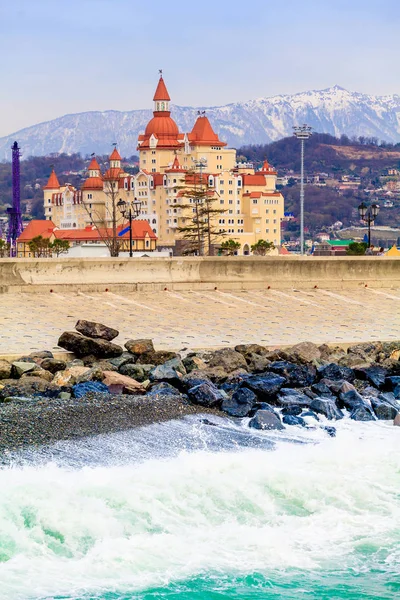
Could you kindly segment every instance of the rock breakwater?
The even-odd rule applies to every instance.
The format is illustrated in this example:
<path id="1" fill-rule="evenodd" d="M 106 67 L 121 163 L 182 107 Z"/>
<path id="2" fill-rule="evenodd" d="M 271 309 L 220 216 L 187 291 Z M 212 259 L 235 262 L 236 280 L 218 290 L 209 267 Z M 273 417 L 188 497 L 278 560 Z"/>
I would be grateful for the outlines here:
<path id="1" fill-rule="evenodd" d="M 304 342 L 287 349 L 270 350 L 257 344 L 244 345 L 212 351 L 178 353 L 155 350 L 152 340 L 130 339 L 123 348 L 112 342 L 119 332 L 102 324 L 79 320 L 75 332 L 65 332 L 59 337 L 58 345 L 73 352 L 76 358 L 68 362 L 56 358 L 47 350 L 22 357 L 11 363 L 0 359 L 0 449 L 14 448 L 27 444 L 42 444 L 57 439 L 73 438 L 138 426 L 197 412 L 221 412 L 232 419 L 244 419 L 243 424 L 258 430 L 281 430 L 288 427 L 322 427 L 328 435 L 336 435 L 331 422 L 346 417 L 358 421 L 391 420 L 397 425 L 400 421 L 400 342 L 356 344 L 347 350 Z"/>

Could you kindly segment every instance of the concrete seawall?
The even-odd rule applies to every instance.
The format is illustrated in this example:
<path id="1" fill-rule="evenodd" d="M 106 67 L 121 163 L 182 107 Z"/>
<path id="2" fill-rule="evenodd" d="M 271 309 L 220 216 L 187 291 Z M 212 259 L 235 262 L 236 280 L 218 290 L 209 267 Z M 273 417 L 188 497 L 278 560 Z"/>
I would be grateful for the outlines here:
<path id="1" fill-rule="evenodd" d="M 53 291 L 131 291 L 188 290 L 215 289 L 237 290 L 260 289 L 269 287 L 278 289 L 305 288 L 345 289 L 366 286 L 381 288 L 400 287 L 400 258 L 374 257 L 283 257 L 238 257 L 142 258 L 138 259 L 114 258 L 0 259 L 0 293 L 22 292 L 33 293 Z"/>

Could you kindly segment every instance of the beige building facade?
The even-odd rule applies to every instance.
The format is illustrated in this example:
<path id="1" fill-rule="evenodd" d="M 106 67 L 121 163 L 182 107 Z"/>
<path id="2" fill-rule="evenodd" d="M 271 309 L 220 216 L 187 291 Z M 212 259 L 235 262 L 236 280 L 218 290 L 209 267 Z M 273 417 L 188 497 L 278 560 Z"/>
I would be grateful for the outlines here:
<path id="1" fill-rule="evenodd" d="M 265 161 L 261 169 L 256 171 L 251 163 L 237 163 L 236 149 L 229 149 L 213 130 L 210 122 L 204 112 L 199 113 L 191 131 L 186 133 L 180 132 L 170 113 L 170 97 L 161 75 L 154 96 L 153 116 L 138 139 L 139 171 L 134 177 L 124 172 L 121 166 L 121 158 L 116 148 L 111 155 L 109 168 L 103 175 L 95 158 L 90 162 L 88 176 L 80 191 L 67 184 L 61 187 L 54 171 L 44 189 L 45 216 L 61 228 L 85 227 L 100 222 L 110 227 L 113 199 L 117 195 L 127 202 L 137 199 L 141 202 L 141 214 L 139 218 L 147 220 L 158 239 L 158 248 L 172 250 L 174 254 L 180 254 L 182 247 L 182 235 L 178 230 L 192 219 L 191 208 L 181 206 L 183 191 L 200 185 L 214 201 L 212 206 L 222 212 L 215 216 L 214 228 L 221 231 L 220 240 L 216 240 L 216 246 L 225 239 L 233 238 L 240 243 L 239 255 L 251 254 L 251 246 L 261 239 L 271 241 L 277 246 L 281 244 L 281 221 L 284 216 L 284 198 L 276 189 L 277 172 Z M 185 205 L 191 202 L 185 195 Z"/>

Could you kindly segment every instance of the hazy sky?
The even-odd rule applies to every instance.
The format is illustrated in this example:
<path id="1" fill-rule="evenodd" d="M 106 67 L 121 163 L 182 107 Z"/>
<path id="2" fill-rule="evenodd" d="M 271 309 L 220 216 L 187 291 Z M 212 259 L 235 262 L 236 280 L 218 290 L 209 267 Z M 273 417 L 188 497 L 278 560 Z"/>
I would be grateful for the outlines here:
<path id="1" fill-rule="evenodd" d="M 163 67 L 165 79 L 173 102 L 182 105 L 215 105 L 265 96 L 324 88 L 338 84 L 348 89 L 379 95 L 400 92 L 400 46 L 399 42 L 400 0 L 202 0 L 194 1 L 158 0 L 0 0 L 0 135 L 6 135 L 24 127 L 69 113 L 110 109 L 127 110 L 151 106 L 159 69 Z"/>

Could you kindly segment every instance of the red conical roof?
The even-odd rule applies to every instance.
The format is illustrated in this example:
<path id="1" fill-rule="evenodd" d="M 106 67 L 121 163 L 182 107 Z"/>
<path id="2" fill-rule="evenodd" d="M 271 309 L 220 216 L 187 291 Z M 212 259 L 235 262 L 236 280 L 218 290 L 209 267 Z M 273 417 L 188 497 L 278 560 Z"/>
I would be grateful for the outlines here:
<path id="1" fill-rule="evenodd" d="M 42 188 L 45 189 L 59 189 L 60 187 L 60 185 L 54 169 L 53 169 L 51 173 L 47 184 Z"/>
<path id="2" fill-rule="evenodd" d="M 91 160 L 90 166 L 89 164 L 88 170 L 96 170 L 100 171 L 100 167 L 95 157 Z"/>
<path id="3" fill-rule="evenodd" d="M 162 76 L 161 75 L 153 98 L 154 101 L 170 101 L 170 97 L 168 93 L 167 89 Z"/>
<path id="4" fill-rule="evenodd" d="M 121 160 L 121 157 L 117 149 L 115 147 L 109 158 L 109 160 Z"/>
<path id="5" fill-rule="evenodd" d="M 212 145 L 225 146 L 227 143 L 219 141 L 218 135 L 214 132 L 210 123 L 206 116 L 199 116 L 197 119 L 191 132 L 189 135 L 189 140 L 195 144 L 193 145 Z"/>

